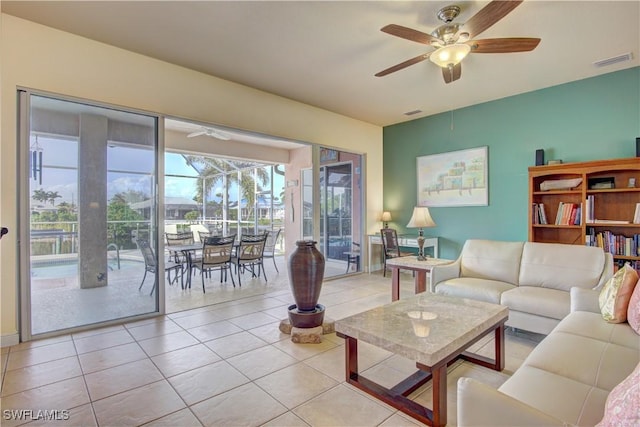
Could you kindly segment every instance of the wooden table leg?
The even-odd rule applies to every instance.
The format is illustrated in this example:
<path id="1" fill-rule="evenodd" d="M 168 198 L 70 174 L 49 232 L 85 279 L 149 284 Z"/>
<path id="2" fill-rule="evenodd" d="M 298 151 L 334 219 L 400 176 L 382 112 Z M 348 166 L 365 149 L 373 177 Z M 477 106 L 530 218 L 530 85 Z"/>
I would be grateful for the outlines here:
<path id="1" fill-rule="evenodd" d="M 505 350 L 504 341 L 505 327 L 503 322 L 496 328 L 494 333 L 495 339 L 495 370 L 500 371 L 504 370 L 505 358 Z"/>
<path id="2" fill-rule="evenodd" d="M 426 291 L 426 271 L 422 270 L 416 270 L 415 273 L 416 274 L 415 279 L 415 292 L 416 294 L 421 293 Z"/>
<path id="3" fill-rule="evenodd" d="M 392 272 L 392 302 L 398 300 L 400 296 L 400 269 L 398 268 L 393 267 L 391 268 Z"/>
<path id="4" fill-rule="evenodd" d="M 431 369 L 432 377 L 433 413 L 432 412 L 433 418 L 433 427 L 445 426 L 447 422 L 447 364 L 445 363 Z"/>
<path id="5" fill-rule="evenodd" d="M 346 381 L 349 382 L 349 380 L 353 378 L 357 378 L 358 372 L 358 366 L 357 343 L 357 339 L 347 336 L 343 336 L 346 340 L 345 345 L 345 349 L 346 353 L 345 362 Z"/>

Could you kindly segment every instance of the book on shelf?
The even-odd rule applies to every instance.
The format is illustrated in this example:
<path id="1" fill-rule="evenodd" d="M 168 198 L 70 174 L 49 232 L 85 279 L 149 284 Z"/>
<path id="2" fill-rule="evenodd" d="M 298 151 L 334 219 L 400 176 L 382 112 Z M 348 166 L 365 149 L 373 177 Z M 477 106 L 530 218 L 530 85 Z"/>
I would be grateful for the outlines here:
<path id="1" fill-rule="evenodd" d="M 615 225 L 617 224 L 619 225 L 630 224 L 630 221 L 626 220 L 618 220 L 598 219 L 594 219 L 593 222 L 595 224 L 611 224 Z"/>
<path id="2" fill-rule="evenodd" d="M 593 227 L 588 227 L 585 242 L 587 246 L 595 246 L 603 248 L 604 251 L 616 256 L 640 257 L 640 234 L 636 234 L 631 236 L 619 235 L 613 233 L 607 230 L 598 232 L 597 233 Z"/>
<path id="3" fill-rule="evenodd" d="M 533 203 L 532 210 L 532 220 L 533 224 L 548 224 L 546 214 L 545 207 L 543 203 Z"/>
<path id="4" fill-rule="evenodd" d="M 633 223 L 636 224 L 640 224 L 640 203 L 636 203 L 634 216 Z"/>
<path id="5" fill-rule="evenodd" d="M 573 203 L 559 202 L 559 204 L 555 222 L 556 225 L 581 225 L 581 206 L 577 204 Z"/>
<path id="6" fill-rule="evenodd" d="M 585 222 L 587 223 L 591 223 L 595 220 L 594 209 L 594 204 L 595 200 L 593 195 L 589 195 L 586 200 L 585 207 Z"/>

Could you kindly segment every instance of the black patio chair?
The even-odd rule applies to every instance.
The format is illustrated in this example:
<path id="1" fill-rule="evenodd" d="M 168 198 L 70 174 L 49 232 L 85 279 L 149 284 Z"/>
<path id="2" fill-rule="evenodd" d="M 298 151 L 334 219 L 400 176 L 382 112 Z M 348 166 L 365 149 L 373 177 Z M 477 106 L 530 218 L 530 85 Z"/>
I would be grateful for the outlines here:
<path id="1" fill-rule="evenodd" d="M 157 287 L 158 281 L 157 269 L 158 269 L 157 259 L 148 241 L 141 239 L 137 239 L 136 243 L 142 254 L 145 264 L 145 272 L 138 290 L 140 291 L 146 278 L 147 272 L 154 274 L 154 283 L 150 294 L 151 296 Z M 182 287 L 183 283 L 182 264 L 171 261 L 165 261 L 164 270 L 166 272 L 170 285 L 177 281 L 178 275 L 180 275 Z M 171 271 L 175 271 L 175 275 L 172 281 L 170 276 Z"/>

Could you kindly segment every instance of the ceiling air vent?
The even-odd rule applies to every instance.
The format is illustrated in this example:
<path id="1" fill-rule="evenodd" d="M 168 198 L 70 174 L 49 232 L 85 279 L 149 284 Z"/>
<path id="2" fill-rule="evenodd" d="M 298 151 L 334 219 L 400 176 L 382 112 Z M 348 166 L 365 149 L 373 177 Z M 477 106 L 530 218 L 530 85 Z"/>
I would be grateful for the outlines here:
<path id="1" fill-rule="evenodd" d="M 422 110 L 417 109 L 415 110 L 409 111 L 404 113 L 404 115 L 409 116 L 411 116 L 422 112 Z"/>
<path id="2" fill-rule="evenodd" d="M 609 58 L 597 61 L 592 64 L 596 66 L 597 67 L 603 67 L 626 61 L 630 61 L 633 57 L 631 52 Z"/>

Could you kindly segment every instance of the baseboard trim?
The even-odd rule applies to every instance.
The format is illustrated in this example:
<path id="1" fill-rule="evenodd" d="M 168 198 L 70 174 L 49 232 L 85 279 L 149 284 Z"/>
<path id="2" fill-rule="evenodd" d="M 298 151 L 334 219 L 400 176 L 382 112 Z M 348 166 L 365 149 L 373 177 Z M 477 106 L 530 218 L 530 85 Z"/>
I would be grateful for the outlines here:
<path id="1" fill-rule="evenodd" d="M 0 346 L 1 348 L 13 346 L 19 344 L 20 340 L 19 341 L 19 336 L 18 332 L 13 334 L 8 334 L 0 336 Z"/>

